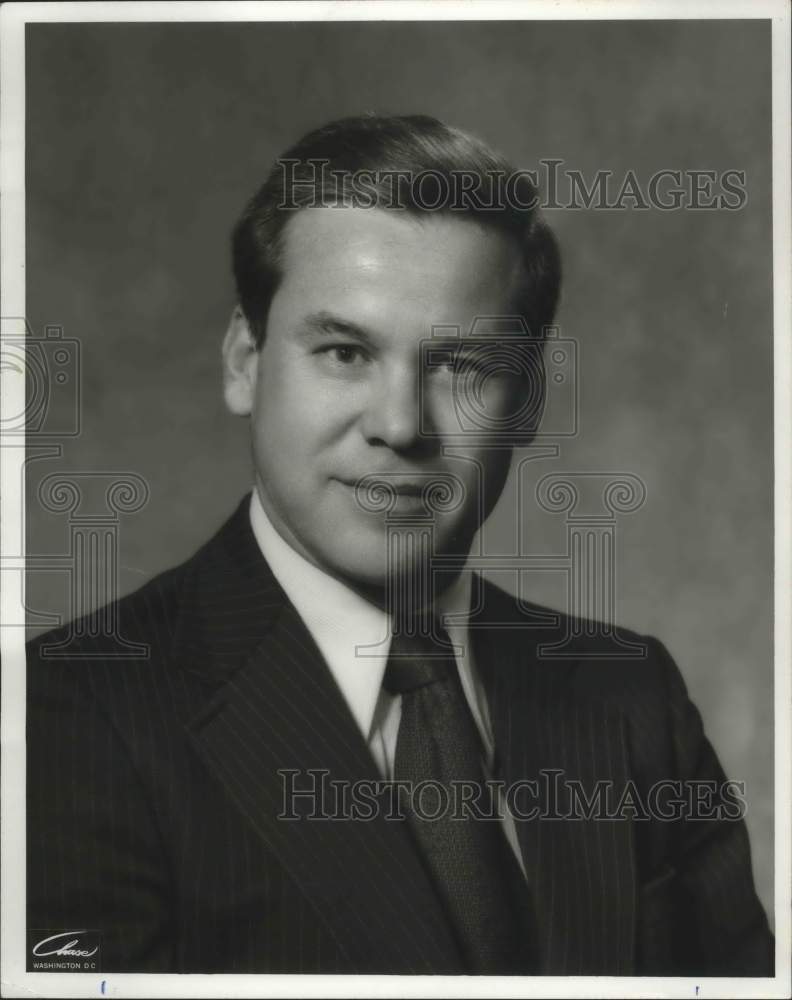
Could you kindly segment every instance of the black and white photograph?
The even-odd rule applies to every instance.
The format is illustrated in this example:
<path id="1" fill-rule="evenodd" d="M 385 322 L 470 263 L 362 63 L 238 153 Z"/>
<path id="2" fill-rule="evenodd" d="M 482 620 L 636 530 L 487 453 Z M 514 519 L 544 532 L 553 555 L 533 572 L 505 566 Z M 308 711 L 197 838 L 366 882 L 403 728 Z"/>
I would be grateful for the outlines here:
<path id="1" fill-rule="evenodd" d="M 790 988 L 790 12 L 785 3 L 335 2 L 329 3 L 19 3 L 2 8 L 2 159 L 2 991 L 4 996 L 788 996 Z"/>

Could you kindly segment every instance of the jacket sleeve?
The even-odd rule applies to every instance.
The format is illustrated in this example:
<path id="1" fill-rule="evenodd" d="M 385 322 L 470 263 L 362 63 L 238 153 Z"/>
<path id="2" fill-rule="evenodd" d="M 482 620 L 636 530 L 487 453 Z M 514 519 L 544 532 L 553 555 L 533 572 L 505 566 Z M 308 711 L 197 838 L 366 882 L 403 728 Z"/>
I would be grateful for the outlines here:
<path id="1" fill-rule="evenodd" d="M 680 671 L 663 645 L 651 639 L 662 666 L 667 686 L 674 759 L 678 780 L 682 782 L 689 815 L 675 826 L 670 868 L 676 875 L 675 917 L 677 938 L 681 948 L 679 974 L 750 976 L 774 976 L 774 940 L 763 908 L 756 894 L 752 874 L 750 847 L 744 817 L 744 802 L 729 784 L 715 753 L 704 732 L 700 713 L 690 700 Z M 695 800 L 697 789 L 704 792 L 697 807 Z"/>
<path id="2" fill-rule="evenodd" d="M 131 758 L 113 723 L 94 699 L 88 680 L 91 665 L 40 661 L 33 645 L 28 654 L 27 777 L 27 916 L 29 932 L 41 932 L 41 937 L 65 931 L 92 930 L 101 935 L 100 971 L 173 971 L 173 933 L 168 869 L 153 812 Z"/>

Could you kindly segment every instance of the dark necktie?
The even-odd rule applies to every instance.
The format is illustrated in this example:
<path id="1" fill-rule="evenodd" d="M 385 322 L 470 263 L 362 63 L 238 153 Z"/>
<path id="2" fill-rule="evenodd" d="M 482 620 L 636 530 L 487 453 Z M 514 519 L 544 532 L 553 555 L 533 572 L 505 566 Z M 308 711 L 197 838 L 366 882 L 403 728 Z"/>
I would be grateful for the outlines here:
<path id="1" fill-rule="evenodd" d="M 394 779 L 409 782 L 413 796 L 419 782 L 429 782 L 419 800 L 402 794 L 402 804 L 424 860 L 457 935 L 470 972 L 480 974 L 526 974 L 535 971 L 531 948 L 528 888 L 498 818 L 475 818 L 497 815 L 490 792 L 483 783 L 482 742 L 464 694 L 447 634 L 435 626 L 435 637 L 394 635 L 383 683 L 387 691 L 401 695 L 401 717 L 395 755 Z M 470 803 L 475 788 L 477 811 L 467 817 L 459 804 L 463 784 Z M 452 818 L 455 806 L 459 817 Z"/>

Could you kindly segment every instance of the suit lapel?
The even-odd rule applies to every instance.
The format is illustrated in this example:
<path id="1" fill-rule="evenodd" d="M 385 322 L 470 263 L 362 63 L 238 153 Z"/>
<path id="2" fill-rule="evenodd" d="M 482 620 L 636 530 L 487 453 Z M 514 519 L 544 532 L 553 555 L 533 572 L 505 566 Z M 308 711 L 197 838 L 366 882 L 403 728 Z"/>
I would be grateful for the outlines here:
<path id="1" fill-rule="evenodd" d="M 328 931 L 335 937 L 351 970 L 419 973 L 460 971 L 460 959 L 438 900 L 404 824 L 375 811 L 374 818 L 319 818 L 345 814 L 345 804 L 333 794 L 333 781 L 348 787 L 367 780 L 372 790 L 379 777 L 366 744 L 315 643 L 263 560 L 249 526 L 246 502 L 216 540 L 195 561 L 191 598 L 177 629 L 177 647 L 185 670 L 201 679 L 203 696 L 195 699 L 186 728 L 195 749 L 266 849 L 272 852 L 312 904 Z M 293 795 L 295 789 L 312 794 Z"/>
<path id="2" fill-rule="evenodd" d="M 516 799 L 519 813 L 536 818 L 515 819 L 523 860 L 533 894 L 541 969 L 544 974 L 631 974 L 634 953 L 635 887 L 633 828 L 630 819 L 584 818 L 549 818 L 570 815 L 569 786 L 576 782 L 590 800 L 601 780 L 620 790 L 628 776 L 623 720 L 617 708 L 574 690 L 576 668 L 586 669 L 587 664 L 542 660 L 537 647 L 558 639 L 557 631 L 545 627 L 521 629 L 515 607 L 490 589 L 492 619 L 500 626 L 472 631 L 476 657 L 487 687 L 500 776 L 508 786 L 530 779 L 538 783 Z"/>

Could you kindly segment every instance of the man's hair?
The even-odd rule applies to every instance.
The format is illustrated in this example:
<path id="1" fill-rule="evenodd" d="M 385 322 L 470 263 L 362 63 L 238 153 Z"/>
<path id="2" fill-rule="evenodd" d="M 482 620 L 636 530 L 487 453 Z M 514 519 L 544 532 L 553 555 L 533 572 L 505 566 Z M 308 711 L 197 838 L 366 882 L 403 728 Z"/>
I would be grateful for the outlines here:
<path id="1" fill-rule="evenodd" d="M 555 238 L 536 208 L 538 197 L 527 171 L 516 171 L 510 163 L 473 136 L 427 116 L 381 116 L 372 114 L 337 120 L 305 135 L 274 164 L 267 178 L 247 206 L 234 229 L 232 240 L 233 267 L 239 301 L 258 347 L 263 343 L 270 304 L 281 280 L 285 225 L 295 212 L 307 207 L 353 205 L 398 211 L 425 217 L 437 212 L 456 215 L 514 237 L 523 251 L 524 275 L 515 311 L 525 319 L 532 338 L 543 339 L 544 329 L 552 323 L 560 286 L 560 258 Z"/>

